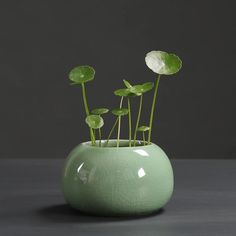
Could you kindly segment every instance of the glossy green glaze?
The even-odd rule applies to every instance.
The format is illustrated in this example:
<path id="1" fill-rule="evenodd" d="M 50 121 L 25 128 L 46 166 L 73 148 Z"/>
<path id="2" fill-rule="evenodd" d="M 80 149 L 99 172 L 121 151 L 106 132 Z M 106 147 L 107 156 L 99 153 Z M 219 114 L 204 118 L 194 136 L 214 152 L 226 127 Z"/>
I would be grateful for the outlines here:
<path id="1" fill-rule="evenodd" d="M 62 186 L 64 195 L 67 202 L 73 207 L 84 212 L 103 215 L 135 215 L 152 213 L 163 207 L 167 203 L 171 196 L 173 191 L 173 171 L 169 159 L 161 148 L 154 144 L 142 146 L 142 144 L 139 140 L 136 147 L 127 147 L 129 140 L 120 140 L 120 147 L 117 149 L 115 140 L 110 140 L 108 146 L 104 148 L 105 141 L 102 142 L 103 147 L 90 146 L 90 142 L 86 142 L 79 145 L 71 152 L 67 158 L 63 174 Z"/>

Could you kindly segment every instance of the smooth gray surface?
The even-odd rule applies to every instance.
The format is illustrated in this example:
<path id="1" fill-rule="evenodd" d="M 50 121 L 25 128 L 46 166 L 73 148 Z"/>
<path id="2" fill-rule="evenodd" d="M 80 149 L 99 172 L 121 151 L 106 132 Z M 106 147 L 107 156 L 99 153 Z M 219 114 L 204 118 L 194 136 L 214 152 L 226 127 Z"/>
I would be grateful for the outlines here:
<path id="1" fill-rule="evenodd" d="M 60 175 L 64 160 L 60 159 L 45 159 L 41 160 L 37 159 L 32 160 L 28 159 L 1 159 L 0 164 L 0 235 L 9 236 L 13 236 L 55 235 L 59 236 L 64 235 L 107 235 L 152 236 L 156 235 L 167 236 L 205 236 L 211 236 L 236 235 L 236 203 L 235 205 L 236 193 L 235 183 L 236 177 L 236 161 L 230 160 L 176 160 L 172 161 L 174 169 L 176 185 L 173 197 L 165 209 L 158 214 L 142 218 L 112 218 L 88 216 L 73 210 L 66 206 L 61 194 L 60 185 Z"/>

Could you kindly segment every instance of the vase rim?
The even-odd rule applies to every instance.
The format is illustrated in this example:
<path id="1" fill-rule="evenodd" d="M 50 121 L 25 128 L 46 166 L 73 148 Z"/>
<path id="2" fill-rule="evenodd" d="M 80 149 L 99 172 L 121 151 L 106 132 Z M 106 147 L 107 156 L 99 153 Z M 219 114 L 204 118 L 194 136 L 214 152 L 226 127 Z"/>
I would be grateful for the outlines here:
<path id="1" fill-rule="evenodd" d="M 110 139 L 109 142 L 109 146 L 103 146 L 106 144 L 107 140 L 101 140 L 102 147 L 98 146 L 99 144 L 99 140 L 96 140 L 96 146 L 92 146 L 91 143 L 91 141 L 82 142 L 81 145 L 83 145 L 87 146 L 91 148 L 106 149 L 120 149 L 118 148 L 126 149 L 130 149 L 150 147 L 157 145 L 151 142 L 150 144 L 143 145 L 144 142 L 141 140 L 136 140 L 136 146 L 134 146 L 132 145 L 130 148 L 129 144 L 129 140 L 125 139 L 119 139 L 120 145 L 119 147 L 116 146 L 117 142 L 117 139 Z M 133 142 L 131 143 L 133 144 Z"/>

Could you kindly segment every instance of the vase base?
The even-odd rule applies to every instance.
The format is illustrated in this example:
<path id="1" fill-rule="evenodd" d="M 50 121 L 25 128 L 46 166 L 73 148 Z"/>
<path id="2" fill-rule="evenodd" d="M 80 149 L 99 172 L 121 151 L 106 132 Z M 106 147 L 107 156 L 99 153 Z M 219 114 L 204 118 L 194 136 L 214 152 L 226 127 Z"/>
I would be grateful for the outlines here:
<path id="1" fill-rule="evenodd" d="M 153 210 L 136 212 L 115 212 L 109 211 L 111 212 L 106 211 L 100 212 L 102 211 L 93 212 L 95 211 L 86 210 L 82 210 L 74 207 L 68 204 L 68 206 L 79 213 L 80 213 L 87 216 L 104 217 L 124 218 L 137 218 L 148 217 L 150 216 L 162 214 L 164 212 L 164 208 L 157 209 Z"/>

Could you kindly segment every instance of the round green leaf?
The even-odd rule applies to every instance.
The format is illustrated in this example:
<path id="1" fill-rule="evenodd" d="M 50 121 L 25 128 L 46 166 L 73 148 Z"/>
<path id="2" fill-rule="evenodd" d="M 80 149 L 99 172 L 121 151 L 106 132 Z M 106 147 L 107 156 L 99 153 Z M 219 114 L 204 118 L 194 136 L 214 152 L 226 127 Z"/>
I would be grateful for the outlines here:
<path id="1" fill-rule="evenodd" d="M 142 92 L 145 93 L 153 89 L 154 85 L 154 83 L 152 82 L 147 82 L 143 84 L 142 85 Z"/>
<path id="2" fill-rule="evenodd" d="M 113 109 L 112 112 L 114 115 L 119 116 L 123 116 L 128 114 L 129 112 L 129 110 L 125 108 L 116 108 L 118 109 Z"/>
<path id="3" fill-rule="evenodd" d="M 138 96 L 142 95 L 142 85 L 135 85 L 130 88 L 130 92 L 134 93 L 137 97 Z"/>
<path id="4" fill-rule="evenodd" d="M 123 80 L 124 83 L 127 88 L 129 89 L 133 86 L 126 80 Z"/>
<path id="5" fill-rule="evenodd" d="M 134 96 L 134 94 L 132 94 L 128 88 L 123 88 L 125 89 L 119 89 L 114 91 L 114 94 L 117 96 L 127 97 L 128 96 Z"/>
<path id="6" fill-rule="evenodd" d="M 106 113 L 109 112 L 109 109 L 105 108 L 96 108 L 98 109 L 93 109 L 91 112 L 92 114 L 97 115 L 101 115 Z"/>
<path id="7" fill-rule="evenodd" d="M 140 126 L 137 131 L 142 132 L 148 131 L 150 128 L 151 127 L 145 126 Z"/>
<path id="8" fill-rule="evenodd" d="M 135 85 L 130 88 L 130 90 L 131 92 L 136 94 L 137 96 L 141 96 L 140 95 L 149 91 L 154 87 L 154 83 L 150 82 L 146 82 L 148 83 L 145 83 L 141 85 Z"/>
<path id="9" fill-rule="evenodd" d="M 182 66 L 182 62 L 178 56 L 174 54 L 170 53 L 171 54 L 161 51 L 152 51 L 148 53 L 147 54 L 145 58 L 146 64 L 153 72 L 159 74 L 169 75 L 177 73 L 181 68 Z"/>
<path id="10" fill-rule="evenodd" d="M 102 127 L 104 125 L 104 121 L 102 117 L 98 115 L 88 115 L 85 120 L 89 127 L 94 129 L 98 129 Z"/>
<path id="11" fill-rule="evenodd" d="M 78 66 L 71 70 L 69 74 L 69 78 L 72 82 L 73 80 L 73 84 L 79 84 L 84 83 L 90 81 L 94 79 L 95 71 L 92 67 L 88 66 Z"/>

